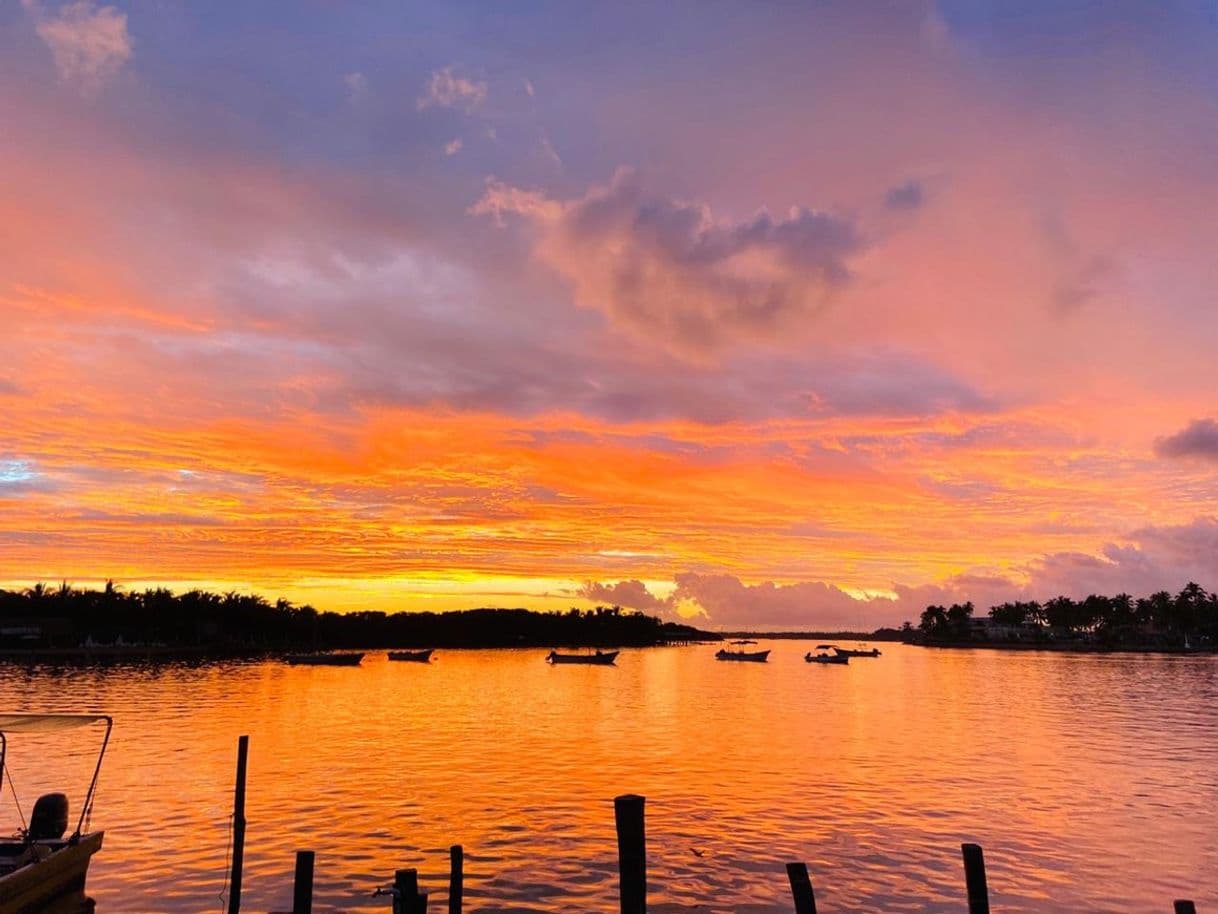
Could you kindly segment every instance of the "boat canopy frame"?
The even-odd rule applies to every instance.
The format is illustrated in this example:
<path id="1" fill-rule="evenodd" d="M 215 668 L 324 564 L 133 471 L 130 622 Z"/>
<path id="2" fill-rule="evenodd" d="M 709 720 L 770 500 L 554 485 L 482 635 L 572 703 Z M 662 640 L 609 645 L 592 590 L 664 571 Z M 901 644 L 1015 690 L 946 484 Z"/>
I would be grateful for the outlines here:
<path id="1" fill-rule="evenodd" d="M 0 713 L 0 790 L 3 785 L 3 776 L 6 771 L 8 734 L 24 732 L 48 732 L 82 727 L 101 722 L 105 722 L 105 731 L 93 773 L 75 830 L 68 839 L 69 844 L 79 842 L 85 822 L 90 818 L 101 767 L 109 742 L 113 726 L 113 717 L 104 714 L 52 713 L 47 714 L 27 713 Z"/>

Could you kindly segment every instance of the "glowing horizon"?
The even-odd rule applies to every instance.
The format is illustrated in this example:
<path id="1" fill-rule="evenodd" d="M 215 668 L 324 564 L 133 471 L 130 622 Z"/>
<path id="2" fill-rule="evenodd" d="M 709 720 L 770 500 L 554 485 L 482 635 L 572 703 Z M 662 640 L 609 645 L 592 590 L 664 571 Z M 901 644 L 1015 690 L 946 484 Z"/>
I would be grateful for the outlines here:
<path id="1" fill-rule="evenodd" d="M 0 147 L 0 317 L 0 588 L 42 581 L 252 590 L 334 610 L 594 605 L 705 612 L 709 624 L 840 628 L 902 623 L 928 602 L 1177 590 L 1189 580 L 1218 587 L 1217 268 L 1218 33 L 1212 12 L 1116 3 L 1069 13 L 1055 4 L 829 4 L 743 16 L 733 6 L 577 11 L 523 5 L 507 17 L 460 5 L 414 9 L 372 3 L 355 11 L 27 0 L 0 11 L 0 111 L 11 139 Z"/>

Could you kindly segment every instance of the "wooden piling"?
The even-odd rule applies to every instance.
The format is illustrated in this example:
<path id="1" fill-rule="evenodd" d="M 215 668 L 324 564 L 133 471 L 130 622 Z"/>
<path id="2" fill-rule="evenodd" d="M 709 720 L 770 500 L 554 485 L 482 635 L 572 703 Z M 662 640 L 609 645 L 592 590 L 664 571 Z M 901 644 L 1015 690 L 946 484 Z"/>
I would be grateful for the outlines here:
<path id="1" fill-rule="evenodd" d="M 249 735 L 239 736 L 234 801 L 231 867 L 229 885 L 228 914 L 239 914 L 241 893 L 246 824 L 245 815 L 245 802 Z"/>
<path id="2" fill-rule="evenodd" d="M 620 914 L 646 914 L 646 859 L 644 814 L 645 798 L 638 795 L 622 795 L 614 799 L 616 828 L 618 840 L 620 890 Z"/>
<path id="3" fill-rule="evenodd" d="M 395 895 L 394 914 L 426 914 L 428 895 L 419 893 L 417 871 L 412 868 L 395 871 L 394 893 Z"/>
<path id="4" fill-rule="evenodd" d="M 311 914 L 312 906 L 314 865 L 314 851 L 297 851 L 294 878 L 292 914 Z"/>
<path id="5" fill-rule="evenodd" d="M 450 879 L 448 901 L 448 914 L 461 914 L 463 899 L 463 846 L 454 844 L 450 849 Z"/>
<path id="6" fill-rule="evenodd" d="M 813 889 L 808 872 L 806 864 L 802 862 L 793 862 L 785 864 L 792 892 L 796 914 L 816 914 L 816 907 Z"/>
<path id="7" fill-rule="evenodd" d="M 983 851 L 979 845 L 965 842 L 961 847 L 965 871 L 969 914 L 989 914 L 989 903 Z"/>
<path id="8" fill-rule="evenodd" d="M 1174 910 L 1174 914 L 1196 914 L 1196 909 L 1193 901 L 1180 899 L 1173 902 Z"/>

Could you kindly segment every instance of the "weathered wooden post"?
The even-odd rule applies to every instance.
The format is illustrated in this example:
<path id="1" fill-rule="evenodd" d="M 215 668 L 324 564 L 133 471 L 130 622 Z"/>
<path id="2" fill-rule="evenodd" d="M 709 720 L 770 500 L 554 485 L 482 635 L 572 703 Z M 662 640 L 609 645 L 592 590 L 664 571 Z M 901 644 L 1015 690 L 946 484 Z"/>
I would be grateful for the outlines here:
<path id="1" fill-rule="evenodd" d="M 463 898 L 463 846 L 454 844 L 450 849 L 450 879 L 448 901 L 448 908 L 449 914 L 461 914 Z"/>
<path id="2" fill-rule="evenodd" d="M 619 857 L 620 901 L 620 914 L 646 914 L 646 856 L 644 814 L 645 798 L 638 795 L 621 795 L 614 800 Z"/>
<path id="3" fill-rule="evenodd" d="M 239 736 L 233 818 L 233 841 L 228 904 L 228 914 L 239 914 L 241 891 L 246 824 L 245 815 L 245 801 L 249 739 L 248 735 Z"/>
<path id="4" fill-rule="evenodd" d="M 417 873 L 416 869 L 404 869 L 395 871 L 393 914 L 425 914 L 427 907 L 428 895 L 419 893 Z"/>
<path id="5" fill-rule="evenodd" d="M 796 914 L 816 914 L 816 907 L 814 894 L 806 864 L 802 862 L 793 862 L 785 864 L 792 892 Z"/>
<path id="6" fill-rule="evenodd" d="M 1190 900 L 1176 900 L 1173 902 L 1174 910 L 1174 914 L 1196 914 L 1196 910 L 1194 902 Z"/>
<path id="7" fill-rule="evenodd" d="M 296 858 L 293 891 L 293 901 L 292 914 L 311 914 L 312 908 L 314 864 L 315 853 L 311 851 L 296 851 Z"/>
<path id="8" fill-rule="evenodd" d="M 961 847 L 965 871 L 969 912 L 973 914 L 989 914 L 989 903 L 983 851 L 979 845 L 965 842 Z"/>

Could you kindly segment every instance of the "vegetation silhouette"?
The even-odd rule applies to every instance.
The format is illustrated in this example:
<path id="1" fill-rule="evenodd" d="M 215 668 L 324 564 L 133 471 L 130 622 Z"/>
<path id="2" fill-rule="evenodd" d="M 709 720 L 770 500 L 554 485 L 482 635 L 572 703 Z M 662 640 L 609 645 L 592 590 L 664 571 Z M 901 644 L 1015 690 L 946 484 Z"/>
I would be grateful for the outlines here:
<path id="1" fill-rule="evenodd" d="M 77 648 L 85 645 L 154 646 L 241 651 L 275 650 L 292 648 L 403 647 L 648 646 L 695 640 L 719 640 L 721 636 L 618 607 L 550 613 L 519 609 L 484 608 L 446 612 L 323 612 L 282 599 L 272 603 L 261 595 L 193 590 L 178 595 L 165 587 L 126 592 L 111 581 L 101 590 L 75 588 L 65 583 L 54 589 L 40 583 L 23 591 L 0 591 L 0 648 Z"/>
<path id="2" fill-rule="evenodd" d="M 986 620 L 973 620 L 975 606 L 970 602 L 948 606 L 928 605 L 921 615 L 918 631 L 926 643 L 954 643 L 974 641 L 1007 642 L 1079 642 L 1112 646 L 1157 647 L 1210 647 L 1218 645 L 1218 594 L 1210 593 L 1192 581 L 1177 594 L 1161 591 L 1137 600 L 1125 592 L 1113 596 L 1091 595 L 1079 601 L 1062 595 L 1042 603 L 1034 601 L 1005 602 L 991 607 Z"/>

